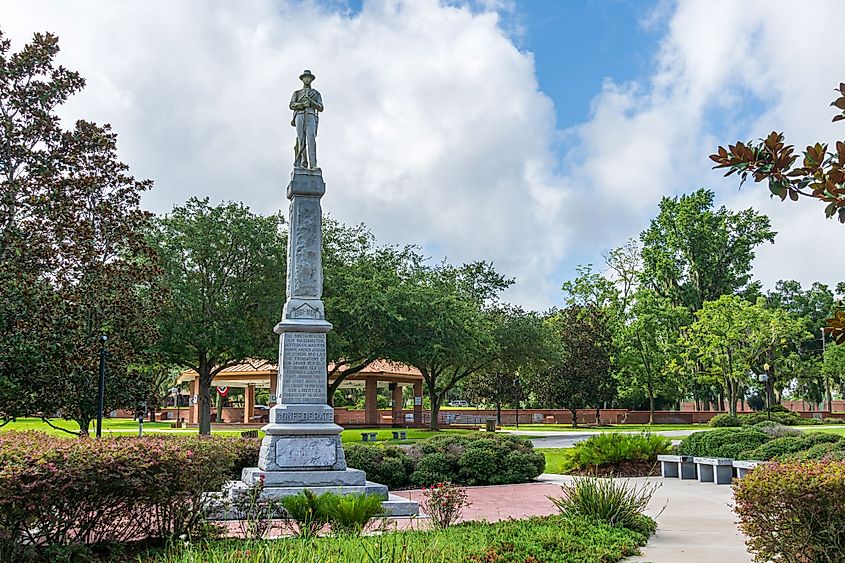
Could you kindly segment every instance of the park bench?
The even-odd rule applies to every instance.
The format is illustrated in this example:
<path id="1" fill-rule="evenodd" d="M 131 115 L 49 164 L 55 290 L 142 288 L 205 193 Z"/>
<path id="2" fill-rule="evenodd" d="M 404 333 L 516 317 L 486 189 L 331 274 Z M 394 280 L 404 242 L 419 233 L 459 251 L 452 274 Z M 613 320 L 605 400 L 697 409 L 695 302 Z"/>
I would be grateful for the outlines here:
<path id="1" fill-rule="evenodd" d="M 737 471 L 737 476 L 740 480 L 745 477 L 749 471 L 768 462 L 757 461 L 737 460 L 733 460 L 733 466 Z"/>
<path id="2" fill-rule="evenodd" d="M 258 438 L 259 436 L 258 430 L 248 430 L 246 431 L 242 431 L 240 435 L 244 438 Z"/>
<path id="3" fill-rule="evenodd" d="M 657 459 L 661 464 L 661 472 L 663 478 L 696 479 L 697 475 L 696 467 L 692 456 L 678 455 L 658 455 Z"/>
<path id="4" fill-rule="evenodd" d="M 377 440 L 377 432 L 361 432 L 362 441 L 365 442 L 376 442 Z"/>
<path id="5" fill-rule="evenodd" d="M 717 484 L 730 484 L 733 476 L 733 460 L 728 458 L 718 458 L 694 457 L 693 461 L 697 467 L 700 482 L 714 482 Z"/>
<path id="6" fill-rule="evenodd" d="M 403 430 L 399 431 L 392 431 L 393 439 L 396 440 L 406 440 L 407 438 L 407 432 Z"/>

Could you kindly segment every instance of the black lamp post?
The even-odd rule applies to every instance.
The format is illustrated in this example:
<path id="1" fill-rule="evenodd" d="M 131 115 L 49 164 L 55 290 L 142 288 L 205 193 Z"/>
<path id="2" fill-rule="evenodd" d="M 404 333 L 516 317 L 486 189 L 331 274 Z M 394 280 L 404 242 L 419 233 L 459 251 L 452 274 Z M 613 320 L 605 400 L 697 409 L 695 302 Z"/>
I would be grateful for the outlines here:
<path id="1" fill-rule="evenodd" d="M 98 402 L 96 430 L 96 437 L 100 439 L 102 431 L 102 422 L 104 406 L 105 376 L 106 348 L 107 336 L 101 334 L 100 339 L 101 346 L 99 362 Z"/>
<path id="2" fill-rule="evenodd" d="M 766 402 L 767 412 L 767 420 L 771 422 L 771 415 L 770 392 L 769 386 L 770 384 L 770 377 L 769 372 L 770 366 L 768 363 L 764 363 L 763 367 L 765 372 L 764 376 L 763 374 L 765 385 Z"/>

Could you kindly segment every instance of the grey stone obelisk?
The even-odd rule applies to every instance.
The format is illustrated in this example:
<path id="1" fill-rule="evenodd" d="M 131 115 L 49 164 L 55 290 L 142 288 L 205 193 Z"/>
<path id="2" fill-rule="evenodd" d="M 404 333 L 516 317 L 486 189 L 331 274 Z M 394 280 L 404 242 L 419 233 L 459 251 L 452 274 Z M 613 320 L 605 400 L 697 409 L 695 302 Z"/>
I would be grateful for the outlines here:
<path id="1" fill-rule="evenodd" d="M 322 215 L 320 201 L 326 190 L 321 169 L 316 166 L 316 148 L 314 144 L 318 112 L 323 111 L 322 97 L 310 85 L 315 76 L 307 69 L 300 77 L 305 88 L 295 91 L 290 103 L 298 136 L 294 168 L 286 191 L 289 207 L 286 296 L 282 319 L 273 330 L 280 336 L 277 389 L 278 401 L 270 410 L 269 423 L 262 428 L 265 434 L 260 449 L 258 467 L 243 469 L 241 482 L 230 483 L 229 490 L 232 496 L 264 477 L 264 496 L 281 497 L 298 493 L 307 488 L 315 493 L 330 492 L 342 494 L 376 494 L 382 497 L 384 508 L 392 515 L 413 515 L 418 513 L 418 504 L 388 493 L 387 486 L 367 481 L 364 471 L 347 467 L 340 435 L 342 428 L 334 423 L 334 409 L 327 404 L 327 374 L 326 335 L 333 327 L 326 319 L 322 295 Z"/>

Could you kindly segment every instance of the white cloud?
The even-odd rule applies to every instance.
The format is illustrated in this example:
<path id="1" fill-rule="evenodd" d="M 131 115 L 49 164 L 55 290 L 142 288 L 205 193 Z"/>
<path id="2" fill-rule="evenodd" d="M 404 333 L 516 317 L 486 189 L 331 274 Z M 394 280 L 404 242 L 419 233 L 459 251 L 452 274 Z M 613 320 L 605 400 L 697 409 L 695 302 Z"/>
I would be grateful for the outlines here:
<path id="1" fill-rule="evenodd" d="M 328 186 L 323 208 L 346 223 L 366 222 L 383 242 L 415 242 L 454 261 L 492 259 L 501 271 L 523 281 L 511 297 L 541 307 L 559 283 L 549 275 L 564 246 L 555 225 L 563 194 L 553 185 L 554 156 L 550 151 L 554 119 L 553 103 L 538 90 L 532 56 L 518 50 L 500 24 L 497 14 L 480 4 L 475 7 L 447 6 L 433 0 L 367 2 L 360 13 L 351 16 L 311 2 L 263 2 L 32 2 L 3 7 L 4 30 L 20 45 L 35 30 L 54 30 L 61 38 L 63 64 L 78 69 L 90 80 L 86 91 L 75 98 L 68 113 L 111 123 L 120 135 L 121 152 L 138 176 L 154 178 L 156 186 L 144 203 L 159 213 L 193 195 L 242 200 L 266 213 L 284 206 L 283 191 L 291 168 L 293 135 L 287 103 L 303 68 L 314 70 L 326 107 L 320 123 L 317 154 Z M 511 11 L 509 1 L 489 5 Z"/>
<path id="2" fill-rule="evenodd" d="M 832 88 L 845 78 L 845 59 L 837 55 L 845 5 L 835 0 L 806 3 L 719 0 L 661 1 L 641 25 L 666 29 L 652 75 L 637 83 L 605 82 L 593 102 L 590 119 L 563 132 L 554 130 L 554 106 L 538 88 L 532 54 L 518 50 L 511 37 L 521 32 L 519 12 L 510 1 L 475 1 L 469 7 L 428 0 L 372 0 L 358 14 L 327 4 L 284 0 L 132 2 L 34 0 L 0 5 L 0 22 L 18 49 L 35 31 L 52 30 L 61 37 L 61 63 L 81 71 L 89 86 L 68 105 L 66 117 L 82 116 L 115 125 L 122 155 L 137 176 L 155 179 L 156 187 L 143 201 L 159 213 L 193 195 L 243 200 L 257 210 L 269 213 L 285 206 L 283 195 L 292 159 L 293 132 L 287 102 L 303 67 L 313 70 L 326 105 L 318 139 L 320 161 L 328 187 L 323 207 L 345 223 L 367 222 L 382 242 L 414 242 L 453 261 L 492 259 L 500 270 L 519 279 L 509 298 L 528 306 L 543 307 L 559 301 L 560 271 L 577 254 L 599 260 L 600 251 L 638 234 L 655 211 L 659 197 L 713 185 L 722 202 L 735 207 L 752 205 L 771 215 L 779 234 L 777 245 L 761 249 L 754 271 L 769 285 L 779 278 L 834 282 L 845 277 L 845 262 L 818 243 L 820 236 L 839 241 L 845 227 L 823 219 L 821 207 L 811 202 L 789 205 L 769 201 L 764 187 L 748 187 L 741 191 L 711 170 L 707 156 L 716 145 L 782 128 L 799 143 L 843 137 L 842 129 L 829 126 Z M 563 154 L 553 153 L 562 136 L 570 148 Z"/>

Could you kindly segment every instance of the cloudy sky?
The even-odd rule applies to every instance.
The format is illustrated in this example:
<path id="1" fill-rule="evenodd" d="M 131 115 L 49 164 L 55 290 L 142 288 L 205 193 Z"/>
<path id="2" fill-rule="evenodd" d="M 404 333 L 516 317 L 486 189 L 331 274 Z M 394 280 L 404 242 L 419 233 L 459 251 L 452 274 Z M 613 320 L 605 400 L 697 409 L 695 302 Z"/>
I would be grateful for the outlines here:
<path id="1" fill-rule="evenodd" d="M 328 187 L 323 209 L 349 224 L 365 222 L 382 242 L 419 244 L 432 258 L 458 262 L 485 258 L 518 281 L 508 299 L 538 309 L 561 304 L 560 287 L 579 263 L 601 263 L 601 252 L 637 235 L 654 215 L 660 198 L 708 186 L 717 191 L 719 203 L 737 209 L 752 206 L 772 217 L 778 243 L 759 249 L 754 273 L 767 287 L 782 278 L 833 283 L 845 279 L 844 226 L 824 218 L 821 204 L 811 201 L 789 204 L 771 200 L 761 185 L 742 188 L 711 170 L 707 156 L 716 145 L 784 130 L 795 145 L 845 138 L 845 125 L 831 125 L 833 88 L 845 78 L 845 58 L 841 53 L 841 22 L 845 20 L 845 3 L 838 0 L 689 0 L 480 1 L 374 0 L 361 2 L 263 0 L 55 1 L 32 0 L 0 4 L 0 27 L 18 49 L 36 31 L 52 31 L 61 37 L 60 63 L 84 74 L 88 86 L 63 109 L 63 116 L 111 123 L 119 136 L 120 153 L 136 175 L 156 181 L 143 204 L 162 213 L 193 195 L 246 202 L 256 211 L 270 213 L 284 206 L 283 194 L 291 166 L 294 134 L 287 103 L 304 67 L 312 70 L 325 104 L 318 137 L 319 160 Z"/>

